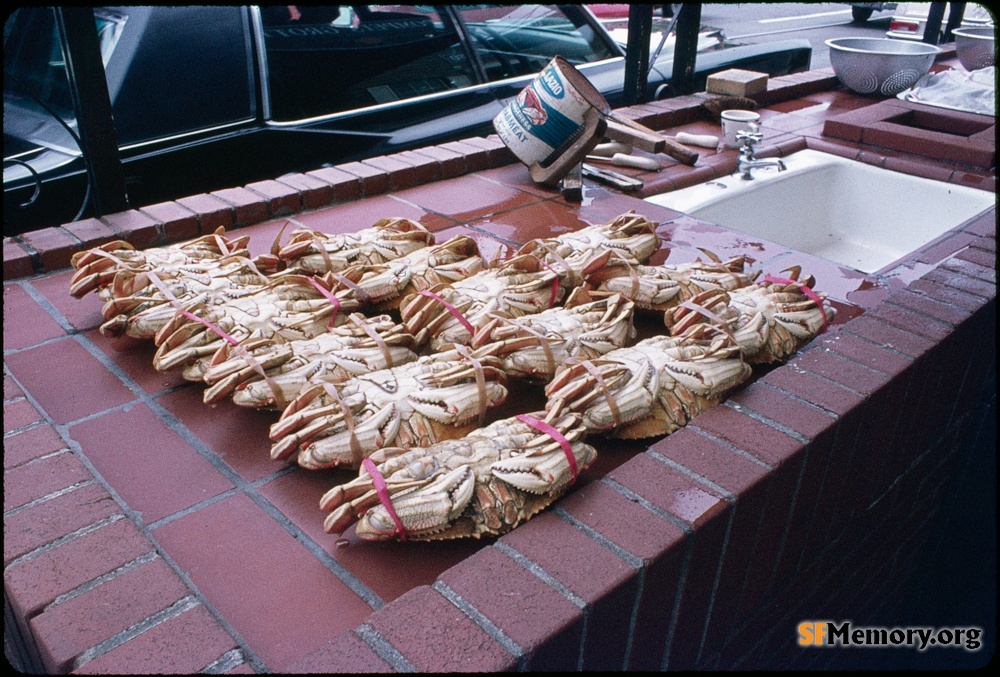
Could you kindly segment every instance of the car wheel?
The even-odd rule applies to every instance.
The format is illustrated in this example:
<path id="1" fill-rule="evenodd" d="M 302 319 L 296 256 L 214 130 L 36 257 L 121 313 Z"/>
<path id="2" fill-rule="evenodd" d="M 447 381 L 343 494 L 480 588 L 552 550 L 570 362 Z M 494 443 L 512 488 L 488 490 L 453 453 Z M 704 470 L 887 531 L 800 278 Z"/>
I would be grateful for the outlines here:
<path id="1" fill-rule="evenodd" d="M 860 23 L 866 22 L 872 15 L 874 10 L 871 8 L 854 6 L 852 9 L 852 15 L 855 22 Z"/>

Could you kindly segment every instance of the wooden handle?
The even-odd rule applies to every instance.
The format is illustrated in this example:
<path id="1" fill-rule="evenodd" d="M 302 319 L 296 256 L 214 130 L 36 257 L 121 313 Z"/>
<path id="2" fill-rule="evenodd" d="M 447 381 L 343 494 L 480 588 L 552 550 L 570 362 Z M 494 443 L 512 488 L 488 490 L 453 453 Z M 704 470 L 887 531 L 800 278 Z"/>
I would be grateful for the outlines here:
<path id="1" fill-rule="evenodd" d="M 686 165 L 694 165 L 698 159 L 698 154 L 691 151 L 682 145 L 636 122 L 622 118 L 608 118 L 605 136 L 613 140 L 625 143 L 630 143 L 636 148 L 652 153 L 663 153 Z"/>

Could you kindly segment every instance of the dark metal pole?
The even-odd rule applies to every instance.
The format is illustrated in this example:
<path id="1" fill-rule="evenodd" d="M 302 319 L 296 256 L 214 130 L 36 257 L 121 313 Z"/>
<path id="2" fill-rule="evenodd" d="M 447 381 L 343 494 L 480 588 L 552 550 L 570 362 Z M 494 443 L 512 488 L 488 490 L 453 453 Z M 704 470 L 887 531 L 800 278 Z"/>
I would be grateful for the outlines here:
<path id="1" fill-rule="evenodd" d="M 628 36 L 626 48 L 626 56 L 623 97 L 625 105 L 633 105 L 648 102 L 647 90 L 648 78 L 649 46 L 652 28 L 653 5 L 638 4 L 629 6 L 628 25 Z"/>
<path id="2" fill-rule="evenodd" d="M 927 23 L 922 41 L 929 44 L 938 45 L 942 22 L 944 17 L 946 2 L 932 2 L 929 9 Z"/>
<path id="3" fill-rule="evenodd" d="M 947 23 L 945 30 L 944 39 L 945 42 L 952 42 L 954 39 L 952 31 L 960 26 L 963 18 L 967 2 L 951 2 Z"/>
<path id="4" fill-rule="evenodd" d="M 111 104 L 100 50 L 93 8 L 72 6 L 54 8 L 55 16 L 60 29 L 71 91 L 73 95 L 83 156 L 92 188 L 92 203 L 97 216 L 122 211 L 128 208 L 124 177 L 114 126 Z"/>
<path id="5" fill-rule="evenodd" d="M 692 92 L 694 88 L 695 63 L 700 25 L 701 3 L 686 3 L 681 6 L 678 14 L 671 85 L 675 95 L 687 94 Z"/>

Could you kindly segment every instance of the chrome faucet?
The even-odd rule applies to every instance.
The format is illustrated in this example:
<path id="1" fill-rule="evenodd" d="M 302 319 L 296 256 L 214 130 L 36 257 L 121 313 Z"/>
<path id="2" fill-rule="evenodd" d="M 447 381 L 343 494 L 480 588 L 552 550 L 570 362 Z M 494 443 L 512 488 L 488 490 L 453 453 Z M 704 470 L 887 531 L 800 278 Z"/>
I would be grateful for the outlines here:
<path id="1" fill-rule="evenodd" d="M 740 131 L 736 133 L 737 140 L 741 142 L 740 155 L 738 159 L 738 170 L 743 180 L 753 180 L 751 169 L 761 167 L 777 167 L 780 172 L 787 168 L 781 159 L 755 159 L 754 154 L 754 145 L 764 139 L 756 124 L 751 123 L 751 131 Z"/>

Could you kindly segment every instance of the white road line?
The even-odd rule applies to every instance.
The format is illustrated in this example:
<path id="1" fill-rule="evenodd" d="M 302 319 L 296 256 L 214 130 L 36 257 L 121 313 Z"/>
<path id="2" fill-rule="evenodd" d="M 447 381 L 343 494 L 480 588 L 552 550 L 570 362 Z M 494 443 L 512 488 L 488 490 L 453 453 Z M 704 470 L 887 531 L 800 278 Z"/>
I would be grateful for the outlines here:
<path id="1" fill-rule="evenodd" d="M 760 24 L 801 20 L 818 17 L 831 16 L 851 13 L 852 10 L 837 10 L 833 11 L 795 16 L 774 18 L 758 20 Z"/>

